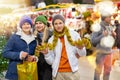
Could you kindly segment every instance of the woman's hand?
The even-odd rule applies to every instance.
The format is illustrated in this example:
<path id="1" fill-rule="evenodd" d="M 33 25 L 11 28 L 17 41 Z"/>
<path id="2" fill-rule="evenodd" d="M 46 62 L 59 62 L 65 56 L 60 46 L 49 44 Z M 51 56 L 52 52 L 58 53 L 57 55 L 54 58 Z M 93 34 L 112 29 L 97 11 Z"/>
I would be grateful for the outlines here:
<path id="1" fill-rule="evenodd" d="M 106 30 L 104 30 L 103 33 L 104 36 L 107 36 L 108 35 L 108 31 Z"/>
<path id="2" fill-rule="evenodd" d="M 116 32 L 112 30 L 111 33 L 112 31 L 112 36 L 115 37 L 116 37 Z"/>
<path id="3" fill-rule="evenodd" d="M 28 58 L 27 56 L 26 61 L 32 62 L 35 61 L 37 62 L 37 57 L 32 55 L 28 55 Z"/>
<path id="4" fill-rule="evenodd" d="M 28 54 L 27 52 L 22 51 L 20 57 L 22 60 L 26 60 L 24 59 L 27 58 Z"/>
<path id="5" fill-rule="evenodd" d="M 77 45 L 75 46 L 79 49 L 83 49 L 84 45 Z"/>
<path id="6" fill-rule="evenodd" d="M 80 49 L 81 49 L 85 46 L 83 42 L 81 42 L 83 41 L 79 39 L 75 42 L 75 46 Z"/>
<path id="7" fill-rule="evenodd" d="M 44 48 L 46 49 L 40 51 L 41 53 L 46 54 L 48 53 L 48 47 Z"/>

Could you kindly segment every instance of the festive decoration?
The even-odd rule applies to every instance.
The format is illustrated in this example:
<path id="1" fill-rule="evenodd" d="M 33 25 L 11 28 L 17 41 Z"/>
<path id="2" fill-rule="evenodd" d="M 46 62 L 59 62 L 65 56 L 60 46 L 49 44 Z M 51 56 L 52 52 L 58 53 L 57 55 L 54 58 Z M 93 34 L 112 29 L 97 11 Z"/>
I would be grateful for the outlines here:
<path id="1" fill-rule="evenodd" d="M 96 12 L 91 13 L 91 20 L 95 22 L 99 20 L 100 18 L 100 14 L 97 10 Z"/>
<path id="2" fill-rule="evenodd" d="M 101 1 L 103 2 L 98 2 L 100 3 L 96 4 L 96 8 L 97 6 L 98 10 L 102 16 L 108 16 L 114 13 L 115 12 L 115 8 L 113 2 L 111 1 Z"/>
<path id="3" fill-rule="evenodd" d="M 100 45 L 105 47 L 109 47 L 112 48 L 115 42 L 115 40 L 112 36 L 108 35 L 108 36 L 102 38 L 100 42 Z"/>
<path id="4" fill-rule="evenodd" d="M 43 50 L 48 46 L 49 49 L 52 50 L 54 49 L 57 43 L 59 37 L 63 37 L 61 36 L 66 35 L 68 40 L 71 45 L 74 45 L 74 41 L 72 40 L 68 30 L 66 26 L 63 31 L 64 32 L 58 33 L 58 32 L 54 30 L 53 35 L 54 37 L 53 42 L 48 44 L 44 43 L 43 44 L 36 47 L 35 54 L 37 57 L 39 55 L 39 51 Z"/>
<path id="5" fill-rule="evenodd" d="M 80 39 L 76 41 L 73 41 L 71 37 L 67 28 L 66 26 L 63 31 L 64 32 L 59 33 L 56 31 L 55 30 L 53 34 L 54 38 L 52 43 L 47 43 L 49 44 L 45 43 L 41 44 L 43 45 L 38 45 L 35 50 L 35 55 L 38 56 L 39 56 L 39 52 L 46 49 L 47 46 L 50 50 L 54 50 L 55 47 L 57 43 L 58 39 L 58 37 L 63 37 L 61 36 L 66 35 L 69 43 L 74 46 L 76 45 L 80 46 L 84 46 L 88 49 L 92 48 L 91 47 L 91 44 L 89 40 L 87 38 L 83 38 L 81 41 Z"/>
<path id="6" fill-rule="evenodd" d="M 85 20 L 89 17 L 91 17 L 91 12 L 87 11 L 83 12 L 82 14 Z"/>
<path id="7" fill-rule="evenodd" d="M 91 30 L 91 31 L 96 32 L 100 31 L 101 27 L 99 23 L 94 23 L 93 25 L 92 23 Z"/>
<path id="8" fill-rule="evenodd" d="M 119 11 L 120 9 L 120 3 L 117 3 L 117 7 Z"/>
<path id="9" fill-rule="evenodd" d="M 35 56 L 39 56 L 40 51 L 45 49 L 47 47 L 47 43 L 42 43 L 44 44 L 38 45 L 37 46 L 35 50 Z"/>
<path id="10" fill-rule="evenodd" d="M 90 49 L 91 47 L 91 43 L 89 39 L 87 38 L 82 38 L 82 42 L 83 42 L 86 48 L 86 49 Z"/>

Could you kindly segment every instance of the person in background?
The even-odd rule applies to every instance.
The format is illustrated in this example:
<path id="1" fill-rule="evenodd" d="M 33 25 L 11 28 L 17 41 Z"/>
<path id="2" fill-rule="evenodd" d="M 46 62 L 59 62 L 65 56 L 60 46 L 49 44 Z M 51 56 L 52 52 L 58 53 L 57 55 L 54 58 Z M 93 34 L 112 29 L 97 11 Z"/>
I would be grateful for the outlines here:
<path id="1" fill-rule="evenodd" d="M 112 61 L 112 65 L 114 66 L 116 61 L 120 59 L 119 53 L 120 55 L 119 51 L 120 53 L 120 24 L 118 20 L 114 20 L 114 25 L 113 25 L 115 28 L 116 35 L 115 39 L 115 43 L 113 48 Z"/>
<path id="2" fill-rule="evenodd" d="M 20 21 L 19 24 L 19 25 L 21 29 L 21 31 L 17 32 L 11 36 L 6 45 L 5 46 L 4 51 L 3 49 L 2 55 L 3 57 L 9 59 L 8 69 L 5 77 L 8 80 L 18 80 L 17 68 L 17 64 L 23 62 L 23 60 L 30 61 L 35 61 L 38 59 L 34 56 L 35 46 L 36 48 L 36 43 L 35 36 L 33 34 L 32 30 L 33 26 L 31 18 L 28 16 L 23 16 Z"/>
<path id="3" fill-rule="evenodd" d="M 112 64 L 111 59 L 112 47 L 110 46 L 109 48 L 108 44 L 109 46 L 109 42 L 107 45 L 102 45 L 101 43 L 105 41 L 102 41 L 103 38 L 109 36 L 115 37 L 116 34 L 115 33 L 112 29 L 112 26 L 110 26 L 111 22 L 111 14 L 107 12 L 103 12 L 107 14 L 105 15 L 106 14 L 101 14 L 101 20 L 100 24 L 101 28 L 100 31 L 94 32 L 92 32 L 91 37 L 91 42 L 94 46 L 95 44 L 96 50 L 96 66 L 94 74 L 94 80 L 100 80 L 100 76 L 102 72 L 103 67 L 104 67 L 103 74 L 103 80 L 109 80 L 110 73 Z"/>
<path id="4" fill-rule="evenodd" d="M 115 30 L 116 34 L 115 44 L 115 48 L 116 46 L 119 50 L 120 48 L 120 22 L 119 24 L 118 20 L 115 20 L 115 24 L 116 28 Z"/>
<path id="5" fill-rule="evenodd" d="M 78 57 L 77 59 L 76 54 L 80 55 L 78 56 L 85 56 L 86 54 L 86 50 L 84 46 L 85 45 L 78 45 L 78 44 L 74 42 L 76 41 L 80 41 L 81 39 L 79 35 L 76 31 L 72 30 L 69 30 L 65 25 L 65 19 L 62 15 L 56 14 L 58 15 L 54 15 L 52 20 L 52 24 L 54 29 L 53 34 L 53 36 L 49 39 L 47 47 L 46 47 L 42 49 L 41 48 L 41 52 L 45 55 L 45 58 L 48 64 L 52 65 L 52 74 L 53 78 L 51 79 L 56 80 L 80 80 L 80 75 L 78 65 L 79 65 L 78 61 Z"/>
<path id="6" fill-rule="evenodd" d="M 36 39 L 38 43 L 37 44 L 37 45 L 41 45 L 45 42 L 46 44 L 48 40 L 52 35 L 52 31 L 50 31 L 47 25 L 47 20 L 45 16 L 43 15 L 39 15 L 41 16 L 36 17 L 35 22 L 35 30 L 37 38 Z M 37 53 L 36 55 L 38 56 L 38 60 L 39 58 L 37 65 L 38 63 L 38 80 L 52 80 L 52 70 L 51 65 L 50 65 L 46 62 L 43 54 L 41 53 Z"/>

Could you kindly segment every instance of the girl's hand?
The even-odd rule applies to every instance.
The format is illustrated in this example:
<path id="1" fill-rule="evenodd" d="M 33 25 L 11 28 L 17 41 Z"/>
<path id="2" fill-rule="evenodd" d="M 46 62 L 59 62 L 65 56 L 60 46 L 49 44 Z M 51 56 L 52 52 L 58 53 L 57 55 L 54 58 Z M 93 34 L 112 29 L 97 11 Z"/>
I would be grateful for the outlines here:
<path id="1" fill-rule="evenodd" d="M 46 54 L 48 53 L 48 47 L 46 48 L 45 49 L 40 51 L 41 53 Z"/>
<path id="2" fill-rule="evenodd" d="M 27 56 L 26 61 L 33 62 L 33 61 L 37 61 L 37 58 L 36 57 L 32 55 L 28 55 L 28 58 Z"/>
<path id="3" fill-rule="evenodd" d="M 106 36 L 108 35 L 108 31 L 106 29 L 104 32 L 103 30 L 103 35 Z"/>
<path id="4" fill-rule="evenodd" d="M 116 37 L 116 31 L 115 33 L 112 29 L 112 33 L 113 37 Z"/>
<path id="5" fill-rule="evenodd" d="M 83 42 L 81 42 L 83 41 L 79 39 L 75 42 L 75 46 L 80 49 L 81 49 L 85 46 Z"/>
<path id="6" fill-rule="evenodd" d="M 28 53 L 27 52 L 22 51 L 21 53 L 21 57 L 20 57 L 23 61 L 26 57 L 27 59 Z"/>
<path id="7" fill-rule="evenodd" d="M 79 49 L 83 49 L 84 45 L 77 45 L 75 46 Z"/>

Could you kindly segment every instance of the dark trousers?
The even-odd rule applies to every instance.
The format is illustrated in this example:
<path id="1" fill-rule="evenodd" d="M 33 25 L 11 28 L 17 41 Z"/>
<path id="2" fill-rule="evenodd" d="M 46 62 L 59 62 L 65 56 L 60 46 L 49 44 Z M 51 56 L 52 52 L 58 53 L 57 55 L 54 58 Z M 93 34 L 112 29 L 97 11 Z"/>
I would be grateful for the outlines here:
<path id="1" fill-rule="evenodd" d="M 42 54 L 40 54 L 38 64 L 37 62 L 38 68 L 38 80 L 52 80 L 52 70 L 51 65 L 47 64 L 44 58 L 44 55 Z"/>

